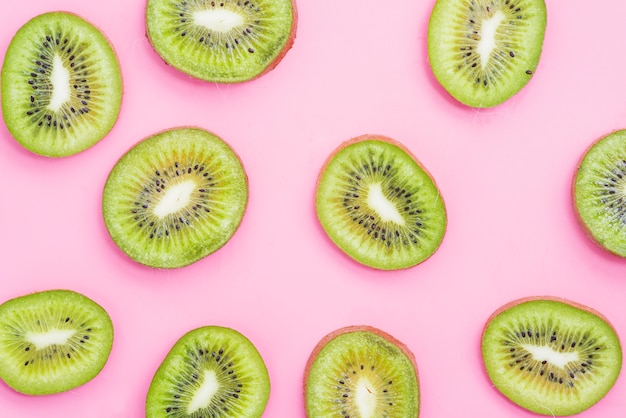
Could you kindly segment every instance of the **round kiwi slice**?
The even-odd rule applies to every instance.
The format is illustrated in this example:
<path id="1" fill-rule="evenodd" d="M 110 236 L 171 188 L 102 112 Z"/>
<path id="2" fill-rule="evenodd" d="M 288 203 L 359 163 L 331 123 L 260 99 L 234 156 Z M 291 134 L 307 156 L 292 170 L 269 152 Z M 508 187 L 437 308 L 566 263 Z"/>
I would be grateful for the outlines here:
<path id="1" fill-rule="evenodd" d="M 527 84 L 538 66 L 543 44 L 547 18 L 544 0 L 437 0 L 431 14 L 428 29 L 428 58 L 435 77 L 448 93 L 460 102 L 472 107 L 485 108 L 500 104 L 514 95 Z"/>
<path id="2" fill-rule="evenodd" d="M 221 83 L 243 82 L 259 77 L 274 68 L 292 46 L 295 38 L 297 18 L 296 6 L 294 0 L 147 0 L 146 23 L 148 37 L 154 49 L 166 63 L 189 75 L 200 79 Z"/>
<path id="3" fill-rule="evenodd" d="M 620 130 L 611 133 L 599 139 L 586 150 L 579 164 L 573 183 L 573 202 L 578 221 L 592 241 L 610 252 L 622 257 L 626 257 L 626 130 Z"/>
<path id="4" fill-rule="evenodd" d="M 102 307 L 84 295 L 68 290 L 49 290 L 22 296 L 6 301 L 0 305 L 0 379 L 17 391 L 29 395 L 42 395 L 63 392 L 80 386 L 91 380 L 101 371 L 109 357 L 113 341 L 113 327 L 110 317 Z"/>
<path id="5" fill-rule="evenodd" d="M 316 195 L 316 210 L 319 221 L 331 240 L 348 255 L 364 265 L 383 270 L 395 270 L 417 265 L 432 255 L 442 242 L 447 223 L 446 209 L 438 188 L 430 175 L 406 147 L 388 137 L 377 135 L 363 135 L 345 142 L 332 153 L 324 165 L 318 177 Z"/>
<path id="6" fill-rule="evenodd" d="M 191 264 L 221 248 L 234 234 L 243 217 L 248 202 L 248 187 L 246 174 L 240 160 L 230 146 L 214 134 L 200 128 L 187 127 L 172 129 L 155 134 L 136 145 L 121 158 L 112 169 L 104 187 L 102 204 L 105 224 L 114 242 L 131 258 L 147 266 L 162 268 L 176 268 Z"/>
<path id="7" fill-rule="evenodd" d="M 306 414 L 308 418 L 335 417 L 361 417 L 416 418 L 419 414 L 419 404 L 420 398 L 418 374 L 414 356 L 407 346 L 385 332 L 370 326 L 349 326 L 335 331 L 324 337 L 314 349 L 306 365 L 304 386 Z"/>
<path id="8" fill-rule="evenodd" d="M 566 416 L 576 414 L 591 407 L 607 394 L 614 384 L 621 370 L 622 352 L 618 336 L 606 318 L 590 308 L 570 301 L 552 297 L 538 297 L 518 300 L 510 303 L 497 310 L 488 320 L 482 335 L 482 354 L 486 371 L 494 386 L 509 399 L 520 406 L 535 413 L 554 416 Z"/>
<path id="9" fill-rule="evenodd" d="M 122 78 L 117 58 L 111 45 L 102 33 L 90 23 L 78 16 L 67 12 L 49 12 L 33 18 L 18 30 L 7 49 L 1 73 L 2 109 L 6 126 L 14 138 L 27 149 L 37 154 L 50 157 L 62 157 L 75 154 L 92 146 L 99 141 L 112 129 L 120 112 L 122 97 Z"/>
<path id="10" fill-rule="evenodd" d="M 176 342 L 156 372 L 149 388 L 146 401 L 146 418 L 207 417 L 257 418 L 262 416 L 269 398 L 270 388 L 269 374 L 260 354 L 250 340 L 236 330 L 217 326 L 204 326 L 188 332 Z"/>

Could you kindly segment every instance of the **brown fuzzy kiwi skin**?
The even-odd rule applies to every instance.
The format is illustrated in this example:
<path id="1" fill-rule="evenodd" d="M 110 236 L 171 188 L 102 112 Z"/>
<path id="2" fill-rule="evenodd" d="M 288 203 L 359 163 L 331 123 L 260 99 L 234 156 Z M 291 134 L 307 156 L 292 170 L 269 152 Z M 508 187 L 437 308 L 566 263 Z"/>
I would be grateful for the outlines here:
<path id="1" fill-rule="evenodd" d="M 583 220 L 577 208 L 576 191 L 576 182 L 578 173 L 585 158 L 589 151 L 599 142 L 606 137 L 616 132 L 614 129 L 613 131 L 596 139 L 594 142 L 587 147 L 578 160 L 572 179 L 570 190 L 572 207 L 574 212 L 575 218 L 577 223 L 585 235 L 597 249 L 598 248 L 605 253 L 623 260 L 624 257 L 601 244 L 594 236 L 589 228 Z"/>
<path id="2" fill-rule="evenodd" d="M 432 175 L 415 155 L 402 143 L 388 136 L 375 134 L 363 134 L 347 140 L 340 144 L 327 158 L 318 174 L 314 190 L 315 195 L 314 204 L 314 208 L 317 204 L 317 191 L 321 182 L 321 180 L 328 165 L 338 153 L 348 146 L 362 141 L 375 140 L 385 142 L 396 146 L 406 153 L 419 167 L 431 180 L 437 189 L 440 190 L 438 185 Z M 446 205 L 442 195 L 439 193 L 439 198 L 443 203 L 444 215 L 447 217 Z M 422 263 L 434 255 L 435 252 L 421 262 Z M 401 269 L 405 270 L 415 266 L 407 266 Z M 444 240 L 445 238 L 445 231 L 444 233 Z"/>
<path id="3" fill-rule="evenodd" d="M 281 51 L 273 61 L 259 74 L 248 81 L 251 81 L 260 77 L 266 74 L 275 68 L 279 64 L 290 49 L 292 48 L 295 41 L 297 30 L 298 17 L 298 13 L 296 4 L 295 0 L 291 1 L 292 6 L 293 14 L 291 30 L 287 41 L 285 45 Z"/>
<path id="4" fill-rule="evenodd" d="M 400 349 L 403 354 L 409 359 L 415 372 L 417 382 L 419 388 L 419 375 L 416 360 L 414 355 L 407 345 L 403 343 L 396 338 L 384 331 L 375 327 L 368 325 L 352 325 L 337 329 L 323 337 L 314 348 L 308 359 L 305 367 L 303 383 L 304 402 L 305 406 L 307 402 L 307 392 L 306 388 L 310 371 L 321 350 L 332 340 L 341 335 L 354 332 L 368 332 L 383 338 Z"/>
<path id="5" fill-rule="evenodd" d="M 297 32 L 298 20 L 298 10 L 295 0 L 291 0 L 292 8 L 293 12 L 291 30 L 286 43 L 282 50 L 259 74 L 245 81 L 231 81 L 233 82 L 223 81 L 216 83 L 218 84 L 243 84 L 258 79 L 272 70 L 280 63 L 289 50 L 293 47 Z M 154 47 L 148 35 L 147 27 L 147 23 L 146 21 L 144 35 L 153 49 Z M 174 68 L 170 63 L 166 61 L 157 54 L 167 66 Z M 147 16 L 147 0 L 146 3 L 145 1 L 144 16 Z M 189 77 L 197 79 L 199 78 L 189 74 Z"/>

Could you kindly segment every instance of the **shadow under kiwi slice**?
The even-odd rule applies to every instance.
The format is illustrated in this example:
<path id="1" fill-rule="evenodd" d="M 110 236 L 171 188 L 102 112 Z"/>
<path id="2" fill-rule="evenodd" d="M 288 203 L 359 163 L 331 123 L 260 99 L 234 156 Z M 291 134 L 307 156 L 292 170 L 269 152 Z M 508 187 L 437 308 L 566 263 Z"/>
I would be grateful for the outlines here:
<path id="1" fill-rule="evenodd" d="M 102 204 L 104 221 L 110 236 L 123 252 L 139 263 L 156 268 L 178 268 L 194 263 L 219 249 L 229 241 L 241 223 L 248 201 L 248 181 L 242 163 L 231 147 L 213 133 L 200 128 L 182 127 L 159 132 L 137 144 L 121 157 L 111 171 L 104 186 Z"/>

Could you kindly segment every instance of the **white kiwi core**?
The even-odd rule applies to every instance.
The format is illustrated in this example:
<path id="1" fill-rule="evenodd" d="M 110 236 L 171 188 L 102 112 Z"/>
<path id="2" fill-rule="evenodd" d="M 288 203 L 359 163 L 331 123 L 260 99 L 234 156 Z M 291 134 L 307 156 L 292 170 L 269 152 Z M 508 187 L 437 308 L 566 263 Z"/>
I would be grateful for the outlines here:
<path id="1" fill-rule="evenodd" d="M 47 109 L 57 112 L 71 97 L 70 80 L 70 74 L 67 68 L 63 64 L 62 60 L 58 55 L 54 55 L 51 74 L 52 94 Z"/>
<path id="2" fill-rule="evenodd" d="M 505 17 L 503 13 L 498 10 L 492 17 L 483 21 L 481 27 L 480 40 L 477 46 L 477 50 L 480 56 L 481 64 L 483 68 L 487 65 L 490 56 L 496 45 L 496 32 L 499 25 Z"/>
<path id="3" fill-rule="evenodd" d="M 220 9 L 213 10 L 206 10 L 198 11 L 193 14 L 193 19 L 195 24 L 216 32 L 227 33 L 233 29 L 244 24 L 244 18 L 239 14 L 230 10 Z"/>
<path id="4" fill-rule="evenodd" d="M 36 349 L 41 350 L 53 345 L 62 345 L 67 343 L 68 339 L 72 337 L 76 332 L 73 330 L 69 330 L 51 329 L 47 331 L 39 333 L 32 332 L 28 332 L 25 337 L 28 341 L 34 345 Z"/>
<path id="5" fill-rule="evenodd" d="M 531 354 L 535 360 L 539 362 L 546 361 L 552 365 L 559 368 L 564 369 L 567 364 L 578 360 L 579 358 L 578 352 L 558 352 L 549 347 L 545 346 L 523 345 L 523 348 Z"/>
<path id="6" fill-rule="evenodd" d="M 211 370 L 205 371 L 203 380 L 201 385 L 195 392 L 192 399 L 187 408 L 187 413 L 190 415 L 198 410 L 209 406 L 212 398 L 219 389 L 219 384 L 215 372 Z"/>
<path id="7" fill-rule="evenodd" d="M 399 212 L 397 208 L 384 194 L 380 183 L 374 183 L 369 186 L 367 201 L 368 206 L 378 214 L 383 221 L 391 221 L 404 226 L 405 221 Z"/>
<path id="8" fill-rule="evenodd" d="M 154 214 L 160 219 L 162 219 L 168 215 L 176 212 L 186 207 L 191 200 L 191 196 L 196 187 L 196 183 L 192 180 L 187 180 L 173 186 L 165 193 L 154 209 Z"/>
<path id="9" fill-rule="evenodd" d="M 376 395 L 370 388 L 371 386 L 368 380 L 363 378 L 358 381 L 356 388 L 356 392 L 355 397 L 357 407 L 361 418 L 373 418 L 376 411 Z"/>

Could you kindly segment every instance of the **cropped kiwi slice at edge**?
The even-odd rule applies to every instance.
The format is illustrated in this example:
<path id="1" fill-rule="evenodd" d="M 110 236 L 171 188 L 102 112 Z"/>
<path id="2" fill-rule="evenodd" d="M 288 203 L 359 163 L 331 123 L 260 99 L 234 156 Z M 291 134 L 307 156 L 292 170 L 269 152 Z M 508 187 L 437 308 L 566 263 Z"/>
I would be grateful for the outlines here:
<path id="1" fill-rule="evenodd" d="M 82 294 L 68 290 L 47 290 L 10 299 L 0 305 L 0 379 L 15 390 L 28 395 L 44 395 L 68 391 L 86 383 L 98 375 L 107 362 L 113 343 L 113 325 L 107 312 L 98 304 Z"/>
<path id="2" fill-rule="evenodd" d="M 154 375 L 146 397 L 146 418 L 203 417 L 233 417 L 258 418 L 262 416 L 269 398 L 270 390 L 270 381 L 268 372 L 262 357 L 257 349 L 249 339 L 234 329 L 211 325 L 194 329 L 188 332 L 177 341 L 168 353 Z"/>
<path id="3" fill-rule="evenodd" d="M 150 136 L 134 146 L 115 164 L 108 177 L 103 191 L 102 206 L 105 225 L 111 237 L 121 250 L 137 262 L 154 268 L 177 268 L 191 264 L 216 251 L 228 242 L 240 225 L 248 203 L 248 185 L 246 172 L 238 156 L 228 144 L 211 132 L 195 127 L 181 127 L 163 131 Z"/>
<path id="4" fill-rule="evenodd" d="M 76 154 L 92 146 L 106 136 L 116 123 L 121 107 L 123 85 L 121 72 L 115 51 L 103 33 L 92 24 L 81 17 L 68 12 L 48 12 L 32 18 L 16 32 L 6 52 L 1 72 L 2 110 L 6 125 L 12 136 L 24 147 L 34 153 L 49 157 L 64 157 Z"/>
<path id="5" fill-rule="evenodd" d="M 622 350 L 618 336 L 609 321 L 598 312 L 584 305 L 560 298 L 545 296 L 524 298 L 504 305 L 490 316 L 483 331 L 481 350 L 486 371 L 492 383 L 503 395 L 516 404 L 526 409 L 542 415 L 565 416 L 577 414 L 593 406 L 609 392 L 620 373 L 622 362 Z"/>
<path id="6" fill-rule="evenodd" d="M 414 355 L 407 346 L 389 334 L 377 328 L 366 325 L 358 325 L 341 328 L 332 332 L 321 339 L 312 352 L 306 364 L 304 381 L 305 409 L 308 418 L 318 418 L 331 416 L 409 418 L 416 418 L 419 414 L 420 396 L 418 372 Z"/>
<path id="7" fill-rule="evenodd" d="M 573 180 L 572 191 L 572 198 L 577 219 L 587 236 L 595 243 L 606 250 L 620 257 L 626 257 L 626 130 L 618 130 L 602 137 L 593 143 L 584 153 L 579 163 Z"/>
<path id="8" fill-rule="evenodd" d="M 471 107 L 480 108 L 492 107 L 502 103 L 520 91 L 530 80 L 538 66 L 542 50 L 547 22 L 546 7 L 543 0 L 437 0 L 431 14 L 428 27 L 428 59 L 435 78 L 450 95 L 460 102 Z"/>
<path id="9" fill-rule="evenodd" d="M 327 159 L 318 176 L 315 199 L 316 213 L 321 225 L 329 237 L 343 252 L 364 265 L 381 270 L 396 270 L 415 266 L 430 257 L 439 247 L 446 231 L 447 219 L 445 204 L 438 188 L 430 174 L 410 151 L 397 141 L 385 136 L 368 134 L 356 137 L 341 144 Z"/>
<path id="10" fill-rule="evenodd" d="M 296 35 L 297 19 L 297 8 L 294 0 L 201 0 L 197 1 L 179 0 L 147 0 L 146 13 L 146 32 L 152 46 L 165 63 L 195 78 L 220 83 L 235 83 L 248 81 L 257 78 L 275 68 L 293 44 Z"/>

